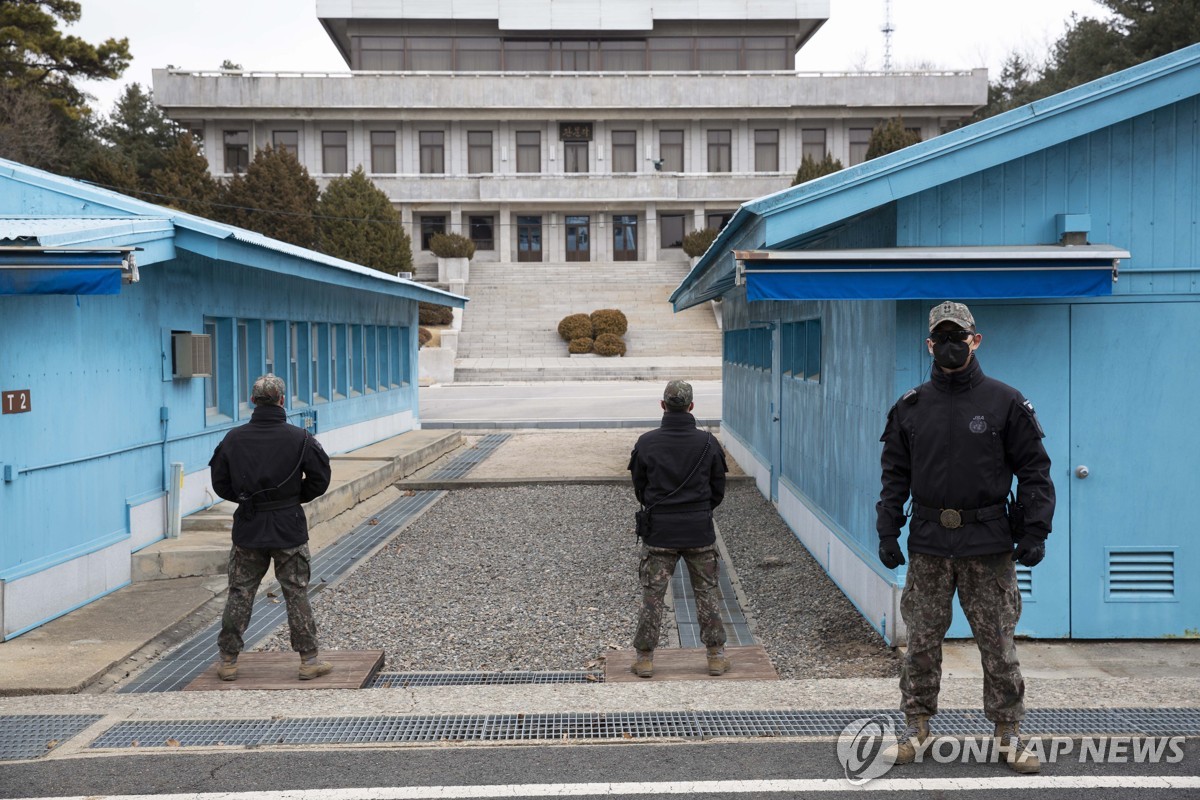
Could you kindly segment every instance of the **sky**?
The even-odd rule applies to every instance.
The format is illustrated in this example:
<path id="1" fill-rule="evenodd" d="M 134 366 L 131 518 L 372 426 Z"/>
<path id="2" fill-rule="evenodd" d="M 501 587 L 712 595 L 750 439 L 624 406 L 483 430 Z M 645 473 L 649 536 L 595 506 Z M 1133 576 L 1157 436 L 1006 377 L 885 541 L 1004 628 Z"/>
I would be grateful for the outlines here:
<path id="1" fill-rule="evenodd" d="M 95 44 L 109 37 L 128 37 L 134 61 L 118 81 L 86 82 L 82 87 L 97 98 L 94 108 L 106 114 L 127 83 L 151 84 L 151 69 L 172 65 L 187 69 L 216 69 L 227 58 L 249 70 L 342 72 L 348 69 L 316 18 L 314 0 L 210 0 L 193 6 L 174 0 L 82 0 L 82 20 L 65 30 Z M 1062 33 L 1071 14 L 1106 19 L 1107 11 L 1094 0 L 892 0 L 892 69 L 967 69 L 986 66 L 993 79 L 1009 53 L 1017 51 L 1037 64 Z M 885 0 L 830 0 L 829 19 L 797 56 L 797 69 L 806 72 L 876 70 L 883 68 Z"/>

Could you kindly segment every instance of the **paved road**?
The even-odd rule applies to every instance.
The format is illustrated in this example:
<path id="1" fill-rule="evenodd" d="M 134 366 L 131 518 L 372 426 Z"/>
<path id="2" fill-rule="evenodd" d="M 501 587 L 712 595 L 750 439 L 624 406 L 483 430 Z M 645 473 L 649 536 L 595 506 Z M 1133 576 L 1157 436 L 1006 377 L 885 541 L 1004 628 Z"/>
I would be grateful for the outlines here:
<path id="1" fill-rule="evenodd" d="M 267 752 L 251 751 L 126 755 L 0 766 L 0 797 L 99 797 L 172 794 L 209 800 L 235 800 L 263 800 L 262 792 L 296 800 L 406 800 L 410 798 L 518 798 L 551 796 L 645 798 L 667 795 L 702 798 L 763 798 L 889 796 L 927 797 L 955 791 L 968 792 L 971 798 L 1161 798 L 1165 800 L 1200 796 L 1200 740 L 1186 741 L 1183 761 L 1173 764 L 1082 764 L 1070 759 L 1047 768 L 1041 776 L 1018 776 L 999 764 L 918 764 L 898 769 L 857 789 L 844 782 L 833 741 L 615 745 L 513 746 L 447 745 L 364 750 Z"/>
<path id="2" fill-rule="evenodd" d="M 488 423 L 542 422 L 549 428 L 580 421 L 622 423 L 651 421 L 656 425 L 662 412 L 659 406 L 665 383 L 644 381 L 623 382 L 571 382 L 492 385 L 464 383 L 420 388 L 419 392 L 420 414 L 424 425 L 449 422 Z M 721 416 L 722 384 L 718 381 L 698 381 L 693 384 L 696 407 L 694 412 L 699 420 L 719 420 Z"/>

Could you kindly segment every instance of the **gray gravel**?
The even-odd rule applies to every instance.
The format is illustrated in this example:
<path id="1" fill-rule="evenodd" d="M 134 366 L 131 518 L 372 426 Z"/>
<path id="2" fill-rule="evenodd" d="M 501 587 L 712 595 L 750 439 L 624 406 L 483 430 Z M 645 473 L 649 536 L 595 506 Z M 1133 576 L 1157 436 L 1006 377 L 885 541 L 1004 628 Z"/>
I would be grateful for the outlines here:
<path id="1" fill-rule="evenodd" d="M 756 620 L 755 636 L 768 652 L 781 679 L 869 677 L 889 677 L 899 675 L 899 661 L 894 652 L 868 624 L 781 519 L 774 508 L 753 485 L 741 484 L 732 486 L 715 516 L 747 601 L 747 610 Z"/>
<path id="2" fill-rule="evenodd" d="M 537 485 L 506 488 L 454 490 L 340 584 L 320 592 L 313 604 L 323 648 L 385 650 L 385 671 L 532 670 L 583 669 L 614 646 L 626 649 L 632 636 L 637 614 L 636 551 L 631 523 L 636 504 L 630 487 Z M 288 650 L 286 627 L 269 638 L 259 649 Z"/>
<path id="3" fill-rule="evenodd" d="M 588 668 L 612 648 L 629 648 L 638 613 L 637 554 L 632 531 L 632 513 L 636 506 L 630 487 L 594 485 L 541 485 L 506 488 L 467 489 L 451 492 L 347 578 L 317 595 L 313 605 L 323 648 L 385 650 L 384 671 L 569 670 Z M 756 637 L 766 647 L 781 678 L 885 677 L 897 674 L 897 663 L 891 651 L 828 578 L 752 484 L 732 486 L 716 517 L 757 624 Z M 255 649 L 289 650 L 286 626 Z M 669 633 L 664 623 L 663 646 Z"/>

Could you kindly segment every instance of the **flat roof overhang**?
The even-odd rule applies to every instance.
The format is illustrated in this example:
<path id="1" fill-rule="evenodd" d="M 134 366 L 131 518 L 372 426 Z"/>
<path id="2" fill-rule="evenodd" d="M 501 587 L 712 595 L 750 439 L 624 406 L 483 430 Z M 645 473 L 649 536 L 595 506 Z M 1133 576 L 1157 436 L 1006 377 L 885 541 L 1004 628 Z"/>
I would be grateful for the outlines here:
<path id="1" fill-rule="evenodd" d="M 841 250 L 763 250 L 733 251 L 736 262 L 735 285 L 745 285 L 748 300 L 901 300 L 948 296 L 963 300 L 1033 298 L 1091 297 L 1112 294 L 1120 259 L 1130 257 L 1129 251 L 1106 244 L 1019 246 L 908 248 Z"/>

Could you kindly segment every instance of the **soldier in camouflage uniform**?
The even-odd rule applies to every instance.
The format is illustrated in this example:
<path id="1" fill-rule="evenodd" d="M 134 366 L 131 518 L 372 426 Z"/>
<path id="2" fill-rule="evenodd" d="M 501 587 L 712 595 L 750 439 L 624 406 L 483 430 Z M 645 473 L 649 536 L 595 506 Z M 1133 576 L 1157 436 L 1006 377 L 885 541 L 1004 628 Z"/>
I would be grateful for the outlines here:
<path id="1" fill-rule="evenodd" d="M 286 604 L 292 646 L 301 656 L 299 678 L 306 681 L 329 673 L 333 666 L 319 660 L 316 627 L 308 597 L 310 570 L 307 521 L 301 505 L 325 493 L 331 478 L 330 462 L 319 442 L 302 428 L 288 424 L 283 406 L 286 390 L 283 380 L 269 373 L 256 380 L 251 393 L 255 409 L 248 424 L 231 430 L 217 447 L 210 462 L 213 488 L 220 497 L 239 504 L 233 523 L 233 541 L 228 568 L 228 596 L 218 640 L 221 657 L 217 675 L 226 682 L 237 678 L 237 658 L 243 647 L 243 634 L 250 622 L 255 595 L 268 568 L 272 563 Z"/>
<path id="2" fill-rule="evenodd" d="M 1021 744 L 1018 727 L 1025 714 L 1023 680 L 1013 640 L 1022 605 L 1013 562 L 1032 567 L 1042 560 L 1055 506 L 1055 494 L 1041 428 L 1032 406 L 1017 390 L 984 375 L 975 354 L 982 341 L 971 312 L 961 303 L 947 302 L 930 309 L 927 347 L 934 360 L 930 381 L 906 393 L 889 412 L 882 440 L 882 488 L 877 510 L 880 561 L 891 570 L 906 563 L 898 538 L 906 520 L 905 503 L 912 500 L 908 540 L 909 564 L 900 607 L 909 637 L 899 685 L 907 727 L 903 741 L 888 751 L 896 764 L 913 761 L 917 746 L 930 737 L 929 720 L 936 712 L 941 677 L 942 641 L 951 623 L 953 598 L 956 591 L 979 648 L 984 672 L 984 709 L 1005 759 L 1017 772 L 1038 772 L 1039 759 Z M 1024 512 L 1019 529 L 1005 504 L 1015 476 L 1017 508 Z"/>
<path id="3" fill-rule="evenodd" d="M 723 501 L 727 468 L 723 451 L 713 434 L 698 429 L 693 414 L 693 391 L 690 384 L 679 380 L 668 383 L 660 406 L 664 411 L 661 427 L 641 435 L 632 453 L 629 466 L 637 499 L 650 513 L 650 528 L 643 540 L 639 573 L 643 604 L 634 640 L 637 656 L 631 670 L 640 677 L 649 678 L 653 675 L 653 652 L 658 647 L 666 588 L 679 559 L 684 559 L 693 587 L 702 640 L 706 646 L 708 671 L 712 676 L 723 674 L 732 666 L 724 651 L 726 633 L 719 614 L 718 557 L 711 511 Z"/>

